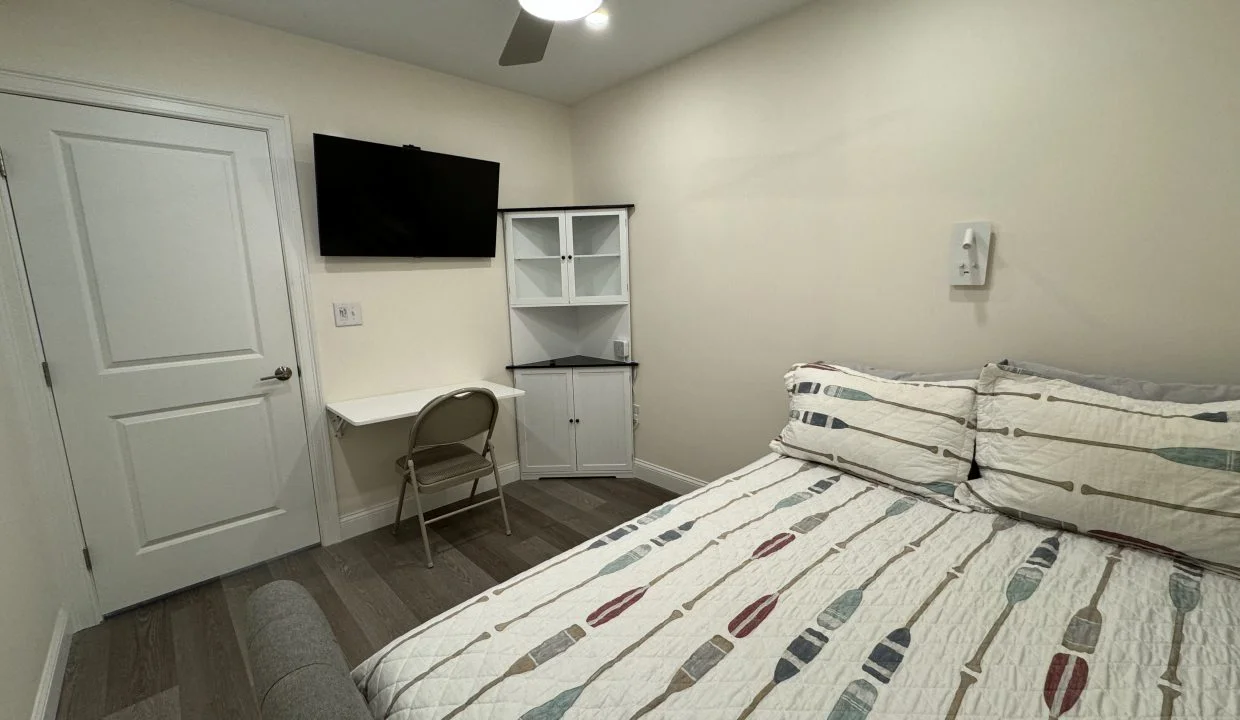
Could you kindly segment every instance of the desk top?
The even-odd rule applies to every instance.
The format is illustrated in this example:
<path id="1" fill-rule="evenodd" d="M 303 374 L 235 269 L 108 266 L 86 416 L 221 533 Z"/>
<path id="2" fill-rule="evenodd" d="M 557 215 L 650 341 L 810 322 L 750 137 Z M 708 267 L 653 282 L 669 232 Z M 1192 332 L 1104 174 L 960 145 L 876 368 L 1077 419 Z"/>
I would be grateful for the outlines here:
<path id="1" fill-rule="evenodd" d="M 363 426 L 415 416 L 433 400 L 452 391 L 470 388 L 481 388 L 491 390 L 499 400 L 523 396 L 526 392 L 515 388 L 485 381 L 473 381 L 434 388 L 328 403 L 327 410 L 354 426 Z"/>

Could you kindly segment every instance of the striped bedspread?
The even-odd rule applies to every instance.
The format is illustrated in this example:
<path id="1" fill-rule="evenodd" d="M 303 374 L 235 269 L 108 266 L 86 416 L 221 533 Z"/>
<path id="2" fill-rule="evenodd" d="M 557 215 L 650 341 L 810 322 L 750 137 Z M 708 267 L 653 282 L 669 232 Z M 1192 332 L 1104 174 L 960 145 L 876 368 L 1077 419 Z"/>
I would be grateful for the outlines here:
<path id="1" fill-rule="evenodd" d="M 817 464 L 771 455 L 494 588 L 410 632 L 359 666 L 353 674 L 377 719 L 513 718 L 552 720 L 563 718 L 823 718 L 830 720 L 877 718 L 1240 718 L 1240 581 L 1137 550 L 990 514 L 953 511 Z"/>

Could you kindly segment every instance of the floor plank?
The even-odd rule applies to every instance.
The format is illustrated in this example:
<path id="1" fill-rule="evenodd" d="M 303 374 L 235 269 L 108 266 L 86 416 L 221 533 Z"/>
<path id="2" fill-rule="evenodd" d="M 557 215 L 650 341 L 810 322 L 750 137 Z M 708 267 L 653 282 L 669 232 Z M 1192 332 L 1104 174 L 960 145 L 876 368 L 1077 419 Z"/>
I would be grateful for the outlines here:
<path id="1" fill-rule="evenodd" d="M 104 720 L 177 720 L 181 719 L 179 695 L 179 689 L 174 687 L 107 716 Z"/>
<path id="2" fill-rule="evenodd" d="M 374 570 L 357 547 L 356 539 L 329 547 L 310 550 L 311 555 L 373 646 L 381 647 L 410 628 L 420 623 L 419 619 Z"/>
<path id="3" fill-rule="evenodd" d="M 245 603 L 251 591 L 273 579 L 292 579 L 308 589 L 326 616 L 350 665 L 359 664 L 395 637 L 487 589 L 646 511 L 673 497 L 671 493 L 635 480 L 594 479 L 524 481 L 505 486 L 513 535 L 506 537 L 498 502 L 431 524 L 429 534 L 436 567 L 428 570 L 416 518 L 404 521 L 398 538 L 386 527 L 328 548 L 315 548 L 277 559 L 126 612 L 74 635 L 58 713 L 59 720 L 110 720 L 258 718 L 245 649 Z M 433 512 L 432 517 L 468 505 L 464 500 Z"/>
<path id="4" fill-rule="evenodd" d="M 212 720 L 217 718 L 258 719 L 255 696 L 247 675 L 221 583 L 217 580 L 168 599 L 172 625 L 179 684 L 180 717 L 186 720 Z"/>
<path id="5" fill-rule="evenodd" d="M 616 524 L 588 510 L 583 510 L 559 499 L 541 487 L 543 483 L 562 482 L 554 480 L 542 480 L 515 484 L 510 494 L 524 502 L 536 506 L 543 512 L 588 538 L 598 534 Z"/>
<path id="6" fill-rule="evenodd" d="M 108 660 L 111 635 L 111 621 L 77 632 L 72 639 L 65 678 L 61 691 L 58 713 L 59 720 L 95 720 L 105 715 L 106 689 L 110 673 Z"/>
<path id="7" fill-rule="evenodd" d="M 521 541 L 512 547 L 512 552 L 527 563 L 528 567 L 532 567 L 546 561 L 562 552 L 568 548 L 558 548 L 542 538 L 538 537 L 533 537 Z"/>
<path id="8" fill-rule="evenodd" d="M 234 632 L 243 660 L 247 677 L 252 684 L 253 678 L 251 670 L 246 637 L 246 602 L 253 591 L 265 584 L 275 579 L 268 565 L 262 564 L 220 579 Z"/>
<path id="9" fill-rule="evenodd" d="M 538 483 L 538 488 L 544 492 L 553 496 L 581 510 L 588 512 L 592 511 L 607 501 L 607 499 L 584 491 L 571 481 L 558 480 L 543 480 Z"/>
<path id="10" fill-rule="evenodd" d="M 426 567 L 422 548 L 387 535 L 380 538 L 369 538 L 368 557 L 372 566 L 396 593 L 408 604 L 418 608 L 421 619 L 425 621 L 493 586 L 496 581 L 458 550 L 448 547 L 435 554 L 435 566 L 432 570 Z"/>
<path id="11" fill-rule="evenodd" d="M 108 660 L 109 672 L 106 684 L 105 714 L 112 713 L 170 688 L 176 684 L 176 667 L 166 601 L 158 601 L 126 612 L 116 617 L 110 628 L 111 639 Z"/>
<path id="12" fill-rule="evenodd" d="M 674 493 L 642 481 L 619 481 L 600 485 L 596 480 L 573 480 L 568 482 L 575 489 L 592 495 L 604 501 L 624 503 L 637 510 L 644 512 L 679 496 Z"/>

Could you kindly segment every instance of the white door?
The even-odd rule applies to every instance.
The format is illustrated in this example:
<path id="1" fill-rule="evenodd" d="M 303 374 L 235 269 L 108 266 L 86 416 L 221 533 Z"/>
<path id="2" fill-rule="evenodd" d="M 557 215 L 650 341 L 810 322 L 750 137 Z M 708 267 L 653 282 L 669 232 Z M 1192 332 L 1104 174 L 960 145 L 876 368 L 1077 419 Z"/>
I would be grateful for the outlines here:
<path id="1" fill-rule="evenodd" d="M 563 213 L 521 213 L 506 215 L 505 224 L 506 250 L 510 291 L 510 304 L 516 306 L 560 305 L 569 303 L 569 282 L 567 276 L 568 256 Z"/>
<path id="2" fill-rule="evenodd" d="M 9 186 L 81 517 L 102 610 L 108 613 L 319 541 L 299 380 L 260 379 L 282 366 L 297 367 L 267 140 L 262 132 L 0 94 L 0 145 L 7 161 Z"/>
<path id="3" fill-rule="evenodd" d="M 632 472 L 633 464 L 633 448 L 631 370 L 626 368 L 574 369 L 573 383 L 575 414 L 575 440 L 577 472 L 603 475 Z"/>
<path id="4" fill-rule="evenodd" d="M 572 304 L 615 304 L 628 302 L 627 211 L 580 211 L 567 213 L 565 223 L 567 233 L 569 293 Z"/>
<path id="5" fill-rule="evenodd" d="M 572 370 L 519 371 L 514 374 L 516 387 L 527 393 L 517 400 L 519 447 L 523 475 L 572 473 L 576 468 L 573 435 Z"/>

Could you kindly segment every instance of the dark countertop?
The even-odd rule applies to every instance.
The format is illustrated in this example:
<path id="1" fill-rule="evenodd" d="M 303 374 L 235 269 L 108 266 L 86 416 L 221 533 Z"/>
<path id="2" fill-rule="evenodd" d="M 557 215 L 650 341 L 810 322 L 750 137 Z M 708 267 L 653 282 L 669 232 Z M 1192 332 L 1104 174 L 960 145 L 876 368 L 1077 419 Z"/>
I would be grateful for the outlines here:
<path id="1" fill-rule="evenodd" d="M 520 208 L 503 208 L 499 209 L 498 213 L 509 213 L 543 211 L 577 211 L 600 210 L 617 210 L 621 209 L 634 210 L 636 205 L 630 203 L 628 204 L 612 204 L 590 205 L 560 206 L 524 207 Z"/>
<path id="2" fill-rule="evenodd" d="M 575 368 L 598 367 L 638 367 L 638 362 L 614 360 L 578 355 L 517 365 L 507 365 L 508 370 L 523 369 Z"/>

